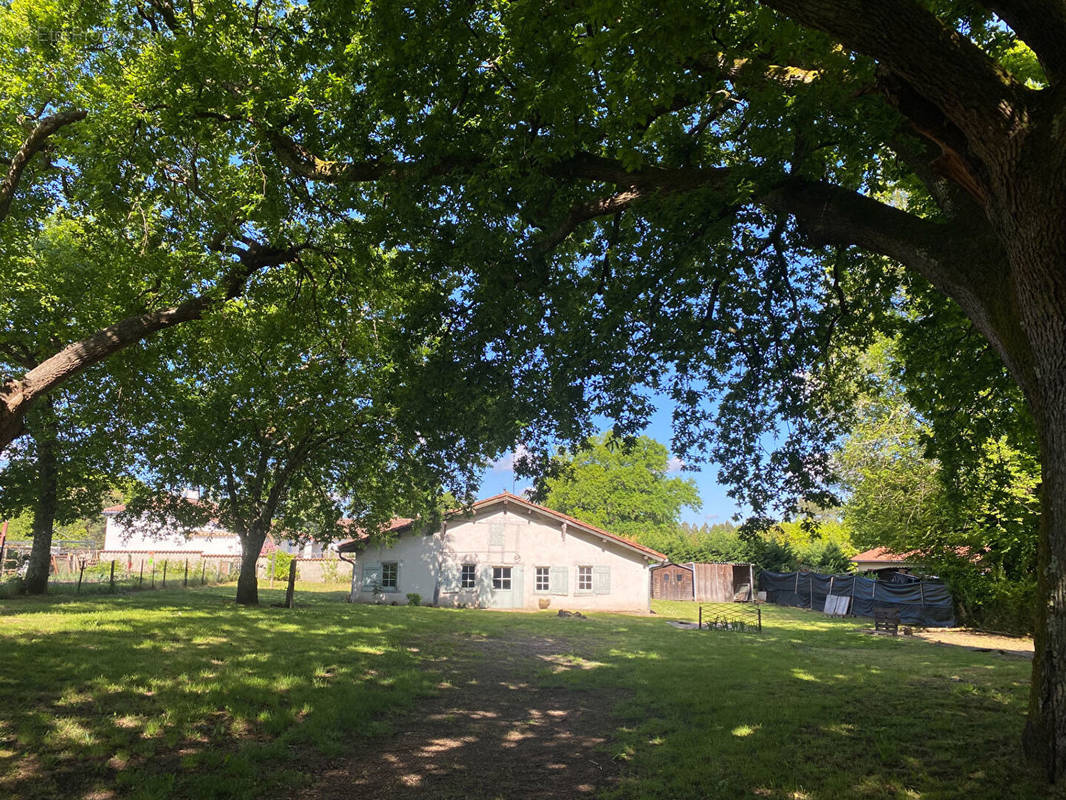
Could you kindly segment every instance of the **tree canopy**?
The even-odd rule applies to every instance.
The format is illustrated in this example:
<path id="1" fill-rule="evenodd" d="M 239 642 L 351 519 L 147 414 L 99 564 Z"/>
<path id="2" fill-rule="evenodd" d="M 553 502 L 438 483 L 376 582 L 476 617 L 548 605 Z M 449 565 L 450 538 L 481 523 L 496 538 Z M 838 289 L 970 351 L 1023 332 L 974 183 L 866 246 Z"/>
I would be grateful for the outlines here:
<path id="1" fill-rule="evenodd" d="M 665 446 L 644 435 L 628 442 L 607 432 L 589 439 L 585 445 L 573 452 L 563 451 L 556 455 L 553 474 L 540 482 L 535 491 L 547 506 L 616 533 L 645 541 L 650 535 L 674 528 L 680 523 L 680 514 L 684 508 L 699 509 L 701 502 L 693 479 L 668 475 L 670 468 L 669 452 Z"/>
<path id="2" fill-rule="evenodd" d="M 538 401 L 513 419 L 543 454 L 555 436 L 581 441 L 597 412 L 633 433 L 650 414 L 650 397 L 664 391 L 677 402 L 675 452 L 718 460 L 736 495 L 759 512 L 790 509 L 801 495 L 822 501 L 833 479 L 830 451 L 845 430 L 856 392 L 840 391 L 876 329 L 896 311 L 904 279 L 951 299 L 1010 374 L 1029 408 L 1042 462 L 1042 532 L 1038 575 L 1042 608 L 1027 742 L 1055 778 L 1066 769 L 1066 387 L 1066 145 L 1063 141 L 1066 9 L 1060 1 L 920 3 L 909 0 L 794 0 L 542 4 L 311 4 L 207 2 L 186 6 L 157 1 L 69 10 L 56 5 L 13 5 L 0 31 L 9 49 L 2 140 L 10 162 L 0 193 L 5 281 L 27 234 L 66 208 L 116 234 L 112 265 L 129 273 L 134 290 L 109 327 L 81 330 L 35 367 L 6 375 L 0 412 L 0 443 L 12 440 L 29 408 L 51 388 L 153 331 L 194 320 L 243 292 L 250 275 L 266 275 L 327 239 L 394 252 L 405 269 L 445 283 L 452 331 L 472 332 L 463 354 L 506 362 L 520 396 Z M 40 27 L 101 33 L 108 47 L 84 47 L 84 37 L 34 38 Z"/>

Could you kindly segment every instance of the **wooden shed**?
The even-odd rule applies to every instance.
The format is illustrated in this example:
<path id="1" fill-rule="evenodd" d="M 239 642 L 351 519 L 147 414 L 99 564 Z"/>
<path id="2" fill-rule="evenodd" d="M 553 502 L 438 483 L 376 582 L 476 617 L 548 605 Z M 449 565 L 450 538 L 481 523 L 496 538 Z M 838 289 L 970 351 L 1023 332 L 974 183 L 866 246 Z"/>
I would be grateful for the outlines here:
<path id="1" fill-rule="evenodd" d="M 694 572 L 691 565 L 668 564 L 651 568 L 652 592 L 652 598 L 671 600 L 693 600 L 693 584 Z"/>
<path id="2" fill-rule="evenodd" d="M 670 600 L 693 600 L 699 602 L 720 602 L 747 601 L 751 599 L 752 583 L 755 574 L 752 565 L 745 563 L 699 563 L 692 562 L 685 564 L 665 564 L 651 569 L 652 598 Z"/>

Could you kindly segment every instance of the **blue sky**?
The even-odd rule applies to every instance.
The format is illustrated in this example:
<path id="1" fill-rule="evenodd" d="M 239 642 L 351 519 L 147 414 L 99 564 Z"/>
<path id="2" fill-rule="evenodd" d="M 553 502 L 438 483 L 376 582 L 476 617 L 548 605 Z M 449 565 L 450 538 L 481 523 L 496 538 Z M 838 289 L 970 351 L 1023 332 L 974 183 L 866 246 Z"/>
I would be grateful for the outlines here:
<path id="1" fill-rule="evenodd" d="M 681 470 L 679 459 L 671 458 L 671 465 L 674 473 L 694 480 L 702 500 L 702 507 L 696 510 L 684 508 L 681 521 L 698 524 L 729 521 L 739 509 L 737 503 L 726 495 L 726 489 L 717 482 L 718 465 L 705 463 L 698 465 L 692 470 Z M 513 453 L 502 457 L 484 472 L 479 497 L 489 497 L 505 490 L 519 493 L 530 485 L 529 481 L 515 478 L 512 465 Z M 672 435 L 671 424 L 672 405 L 668 397 L 658 396 L 657 409 L 643 433 L 669 447 Z M 606 430 L 610 425 L 610 421 L 605 421 L 602 427 Z"/>

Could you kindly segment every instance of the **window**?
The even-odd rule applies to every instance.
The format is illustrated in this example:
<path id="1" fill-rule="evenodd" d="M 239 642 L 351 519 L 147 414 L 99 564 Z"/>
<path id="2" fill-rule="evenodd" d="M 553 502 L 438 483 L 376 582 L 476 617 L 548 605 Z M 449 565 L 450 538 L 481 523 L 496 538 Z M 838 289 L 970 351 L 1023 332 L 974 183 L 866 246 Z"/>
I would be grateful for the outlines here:
<path id="1" fill-rule="evenodd" d="M 677 582 L 681 583 L 682 581 L 683 583 L 683 576 L 682 574 L 678 574 L 677 577 Z"/>
<path id="2" fill-rule="evenodd" d="M 535 567 L 535 591 L 540 592 L 548 592 L 550 589 L 550 567 Z"/>
<path id="3" fill-rule="evenodd" d="M 461 574 L 460 587 L 463 589 L 471 589 L 475 587 L 476 583 L 476 565 L 472 564 L 463 564 L 461 568 Z"/>
<path id="4" fill-rule="evenodd" d="M 512 567 L 493 567 L 493 589 L 502 590 L 509 590 L 513 587 L 511 585 L 512 579 Z"/>
<path id="5" fill-rule="evenodd" d="M 381 585 L 383 589 L 390 589 L 395 590 L 398 585 L 398 562 L 384 562 L 381 566 Z"/>
<path id="6" fill-rule="evenodd" d="M 590 566 L 578 566 L 578 579 L 577 590 L 591 592 L 593 589 L 593 568 Z"/>

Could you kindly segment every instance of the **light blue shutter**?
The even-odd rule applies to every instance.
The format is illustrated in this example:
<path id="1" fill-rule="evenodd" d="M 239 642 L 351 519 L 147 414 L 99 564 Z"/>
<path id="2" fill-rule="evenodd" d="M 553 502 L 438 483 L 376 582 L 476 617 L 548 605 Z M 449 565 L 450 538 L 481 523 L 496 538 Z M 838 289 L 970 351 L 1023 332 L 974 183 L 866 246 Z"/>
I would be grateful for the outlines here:
<path id="1" fill-rule="evenodd" d="M 372 591 L 375 585 L 380 586 L 381 578 L 381 567 L 380 563 L 367 563 L 363 565 L 363 574 L 362 587 L 363 591 Z"/>
<path id="2" fill-rule="evenodd" d="M 569 594 L 568 567 L 551 567 L 549 574 L 550 593 L 554 595 L 562 595 L 564 596 Z"/>
<path id="3" fill-rule="evenodd" d="M 521 565 L 514 565 L 511 570 L 512 578 L 512 607 L 516 608 L 520 608 L 524 606 L 524 579 L 524 567 Z"/>
<path id="4" fill-rule="evenodd" d="M 441 565 L 440 578 L 440 590 L 443 592 L 455 592 L 459 590 L 460 586 L 459 574 L 460 566 L 454 563 L 448 562 Z"/>
<path id="5" fill-rule="evenodd" d="M 593 590 L 595 594 L 610 594 L 611 589 L 610 584 L 610 566 L 595 566 L 593 569 Z"/>

